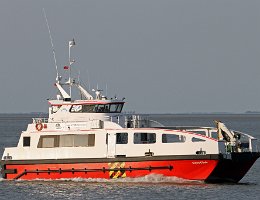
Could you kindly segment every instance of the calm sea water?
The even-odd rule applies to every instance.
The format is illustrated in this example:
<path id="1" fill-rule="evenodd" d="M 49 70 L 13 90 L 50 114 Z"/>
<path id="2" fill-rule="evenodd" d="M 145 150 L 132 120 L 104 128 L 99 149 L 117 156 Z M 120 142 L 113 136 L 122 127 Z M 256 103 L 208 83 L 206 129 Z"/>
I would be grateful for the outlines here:
<path id="1" fill-rule="evenodd" d="M 151 175 L 143 178 L 110 180 L 96 179 L 80 179 L 48 181 L 49 180 L 23 181 L 7 181 L 0 178 L 0 199 L 17 199 L 21 200 L 26 199 L 50 199 L 54 200 L 61 199 L 149 199 L 260 199 L 260 158 L 244 178 L 237 184 L 206 184 L 203 182 L 182 180 L 174 177 L 168 178 L 157 175 Z M 210 126 L 214 126 L 213 120 L 218 119 L 226 123 L 231 129 L 238 130 L 248 133 L 260 139 L 260 115 L 206 115 L 188 115 L 152 115 L 149 117 L 166 125 L 187 125 Z M 27 124 L 31 122 L 31 117 L 44 117 L 36 114 L 0 114 L 0 152 L 2 156 L 4 146 L 16 146 L 20 135 L 21 131 L 26 129 Z"/>

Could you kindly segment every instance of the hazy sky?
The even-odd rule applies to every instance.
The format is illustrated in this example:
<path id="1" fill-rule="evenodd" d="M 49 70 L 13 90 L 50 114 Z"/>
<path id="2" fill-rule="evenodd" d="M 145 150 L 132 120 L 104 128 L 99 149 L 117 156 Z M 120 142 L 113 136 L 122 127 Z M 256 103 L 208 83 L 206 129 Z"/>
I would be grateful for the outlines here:
<path id="1" fill-rule="evenodd" d="M 45 7 L 51 29 L 58 63 L 60 70 L 68 63 L 68 42 L 71 38 L 75 38 L 77 44 L 72 53 L 76 60 L 75 67 L 75 77 L 79 69 L 82 81 L 89 82 L 91 88 L 98 86 L 104 89 L 108 84 L 108 96 L 126 97 L 127 103 L 125 109 L 145 113 L 219 112 L 243 112 L 249 110 L 260 110 L 260 1 L 256 0 L 131 0 L 46 0 L 42 1 L 28 0 L 0 0 L 0 57 L 1 61 L 0 84 L 1 97 L 0 112 L 27 112 L 48 111 L 48 105 L 46 99 L 55 97 L 56 93 L 54 85 L 56 75 L 48 32 L 42 11 Z"/>

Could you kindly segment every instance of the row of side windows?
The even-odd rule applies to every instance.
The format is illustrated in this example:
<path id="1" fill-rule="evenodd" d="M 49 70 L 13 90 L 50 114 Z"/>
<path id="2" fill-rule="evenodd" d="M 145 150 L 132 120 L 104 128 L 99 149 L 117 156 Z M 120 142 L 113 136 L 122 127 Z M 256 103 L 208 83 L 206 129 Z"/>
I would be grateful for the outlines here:
<path id="1" fill-rule="evenodd" d="M 156 134 L 154 133 L 134 133 L 134 144 L 151 144 L 156 143 Z M 183 143 L 186 141 L 186 137 L 182 135 L 168 134 L 162 134 L 162 143 Z M 116 136 L 116 144 L 127 144 L 128 142 L 128 133 L 117 133 Z M 192 142 L 204 142 L 205 140 L 193 137 L 192 140 Z"/>
<path id="2" fill-rule="evenodd" d="M 73 134 L 70 134 L 66 135 L 52 135 L 40 136 L 39 142 L 38 143 L 37 148 L 44 148 L 65 147 L 91 147 L 95 146 L 95 134 L 83 134 L 77 135 Z M 145 133 L 141 132 L 143 133 L 134 133 L 134 144 L 151 144 L 156 143 L 156 134 L 154 133 Z M 182 135 L 170 134 L 162 134 L 162 143 L 183 143 L 186 141 L 186 137 Z M 116 133 L 116 144 L 128 144 L 128 133 L 124 132 L 120 133 Z M 29 147 L 30 145 L 30 137 L 23 137 L 23 146 L 25 147 Z M 191 142 L 205 142 L 205 140 L 198 138 L 193 137 Z"/>
<path id="3" fill-rule="evenodd" d="M 45 148 L 64 147 L 91 147 L 95 146 L 95 134 L 73 135 L 71 134 L 69 135 L 55 135 L 41 136 L 37 146 L 37 148 Z"/>

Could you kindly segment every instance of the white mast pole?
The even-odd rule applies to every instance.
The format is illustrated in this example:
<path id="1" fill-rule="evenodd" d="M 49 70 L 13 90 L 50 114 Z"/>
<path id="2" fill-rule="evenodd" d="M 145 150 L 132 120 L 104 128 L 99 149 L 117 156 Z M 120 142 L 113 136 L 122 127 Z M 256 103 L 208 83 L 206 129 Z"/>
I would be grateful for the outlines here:
<path id="1" fill-rule="evenodd" d="M 72 94 L 72 86 L 71 71 L 71 65 L 76 61 L 72 60 L 71 59 L 71 46 L 72 48 L 75 44 L 75 40 L 74 39 L 71 41 L 69 41 L 69 81 L 70 95 L 71 98 Z"/>
<path id="2" fill-rule="evenodd" d="M 70 53 L 71 45 L 71 41 L 69 41 L 69 84 L 70 98 L 72 97 L 71 94 L 72 96 L 72 92 L 71 79 L 71 51 Z"/>

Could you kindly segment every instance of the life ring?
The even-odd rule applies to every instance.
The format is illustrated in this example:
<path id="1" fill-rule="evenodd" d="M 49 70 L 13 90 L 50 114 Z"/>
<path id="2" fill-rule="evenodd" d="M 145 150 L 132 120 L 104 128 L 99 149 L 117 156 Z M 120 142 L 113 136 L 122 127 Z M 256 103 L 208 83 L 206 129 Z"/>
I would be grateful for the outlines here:
<path id="1" fill-rule="evenodd" d="M 43 128 L 43 124 L 41 123 L 37 123 L 36 125 L 36 129 L 39 131 L 41 131 Z"/>

